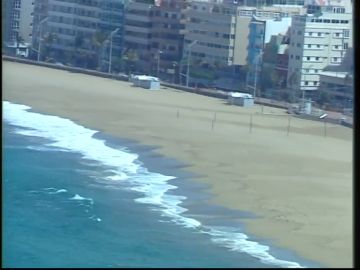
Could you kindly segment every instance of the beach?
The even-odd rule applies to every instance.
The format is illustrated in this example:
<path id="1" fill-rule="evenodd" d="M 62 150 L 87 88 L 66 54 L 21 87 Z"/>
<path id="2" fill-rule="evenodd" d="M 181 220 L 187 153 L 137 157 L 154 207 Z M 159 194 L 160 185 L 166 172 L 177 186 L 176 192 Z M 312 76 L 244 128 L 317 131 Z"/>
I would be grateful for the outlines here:
<path id="1" fill-rule="evenodd" d="M 224 100 L 197 95 L 170 88 L 153 91 L 132 87 L 130 83 L 41 67 L 3 61 L 3 100 L 30 106 L 37 112 L 68 118 L 84 126 L 118 137 L 136 140 L 145 145 L 158 147 L 154 151 L 187 164 L 186 169 L 198 176 L 192 180 L 208 184 L 212 202 L 226 207 L 255 213 L 258 217 L 254 219 L 243 219 L 247 230 L 256 235 L 272 240 L 276 245 L 295 251 L 305 258 L 316 261 L 330 267 L 351 267 L 353 258 L 352 209 L 352 130 L 342 126 L 289 117 L 284 110 L 267 107 L 256 106 L 249 108 L 227 105 Z"/>

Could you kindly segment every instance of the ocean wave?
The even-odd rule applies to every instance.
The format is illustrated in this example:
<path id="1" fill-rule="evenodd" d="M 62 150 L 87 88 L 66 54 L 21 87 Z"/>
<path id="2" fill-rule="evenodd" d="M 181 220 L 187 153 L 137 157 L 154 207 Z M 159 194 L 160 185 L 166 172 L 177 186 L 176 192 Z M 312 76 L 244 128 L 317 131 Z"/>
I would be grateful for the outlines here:
<path id="1" fill-rule="evenodd" d="M 61 193 L 65 193 L 68 191 L 65 189 L 60 189 L 54 192 L 49 192 L 49 194 L 56 194 Z"/>
<path id="2" fill-rule="evenodd" d="M 48 146 L 79 153 L 86 159 L 93 160 L 100 162 L 104 165 L 112 167 L 113 175 L 105 177 L 112 181 L 119 181 L 123 183 L 128 183 L 129 189 L 142 194 L 142 197 L 135 199 L 137 203 L 152 205 L 156 207 L 162 216 L 170 218 L 176 224 L 197 230 L 201 233 L 208 234 L 214 243 L 238 252 L 244 252 L 258 259 L 265 264 L 274 265 L 282 267 L 301 267 L 298 263 L 284 260 L 277 259 L 269 253 L 269 247 L 248 239 L 248 236 L 230 227 L 218 227 L 202 225 L 200 221 L 187 217 L 183 214 L 189 210 L 181 206 L 182 202 L 187 198 L 184 196 L 167 194 L 169 190 L 178 188 L 176 186 L 169 184 L 169 181 L 177 177 L 159 174 L 150 172 L 137 161 L 138 155 L 133 153 L 125 152 L 123 147 L 121 150 L 112 148 L 106 145 L 103 140 L 96 139 L 93 136 L 97 131 L 85 128 L 69 120 L 54 116 L 44 115 L 28 111 L 30 107 L 3 101 L 4 113 L 5 120 L 16 126 L 28 129 L 17 131 L 24 135 L 41 137 L 49 139 L 53 141 Z M 89 201 L 93 204 L 93 199 L 83 197 L 76 193 L 70 200 Z M 91 216 L 90 218 L 97 221 L 101 221 L 101 219 L 95 216 Z"/>
<path id="3" fill-rule="evenodd" d="M 72 200 L 87 201 L 89 201 L 92 206 L 94 204 L 94 200 L 91 198 L 87 198 L 83 197 L 78 194 L 76 194 L 72 197 L 68 199 Z"/>
<path id="4" fill-rule="evenodd" d="M 43 146 L 27 146 L 26 148 L 30 150 L 41 151 L 47 152 L 50 151 L 60 151 L 69 152 L 69 150 L 56 148 L 55 147 Z M 16 132 L 19 134 L 25 135 L 20 131 Z"/>

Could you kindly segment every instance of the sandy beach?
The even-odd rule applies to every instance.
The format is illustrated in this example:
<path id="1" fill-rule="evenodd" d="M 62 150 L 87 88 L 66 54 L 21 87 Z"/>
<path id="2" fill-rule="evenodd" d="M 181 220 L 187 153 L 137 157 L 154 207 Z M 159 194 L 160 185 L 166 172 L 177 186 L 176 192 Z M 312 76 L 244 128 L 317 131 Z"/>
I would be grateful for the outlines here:
<path id="1" fill-rule="evenodd" d="M 285 110 L 267 107 L 256 106 L 249 108 L 227 105 L 224 100 L 192 94 L 169 88 L 153 91 L 132 87 L 130 83 L 31 65 L 3 61 L 3 100 L 31 106 L 35 111 L 67 118 L 87 127 L 118 137 L 134 139 L 145 145 L 160 146 L 154 151 L 190 165 L 186 169 L 198 175 L 193 181 L 209 184 L 212 202 L 229 208 L 250 211 L 259 216 L 255 219 L 244 219 L 247 231 L 273 241 L 277 246 L 291 249 L 307 259 L 317 261 L 327 267 L 351 267 L 353 263 L 353 224 L 352 161 L 353 155 L 352 130 L 342 126 L 294 118 L 286 114 Z"/>

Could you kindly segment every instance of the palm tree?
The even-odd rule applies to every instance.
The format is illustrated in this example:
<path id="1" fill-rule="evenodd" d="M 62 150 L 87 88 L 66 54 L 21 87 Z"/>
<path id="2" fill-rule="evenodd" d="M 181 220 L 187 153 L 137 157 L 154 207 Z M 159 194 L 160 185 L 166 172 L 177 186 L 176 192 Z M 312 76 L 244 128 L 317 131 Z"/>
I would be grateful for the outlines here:
<path id="1" fill-rule="evenodd" d="M 138 53 L 134 50 L 130 49 L 126 52 L 125 52 L 122 58 L 122 59 L 125 64 L 125 68 L 128 72 L 130 74 L 133 68 L 138 61 L 139 59 Z"/>
<path id="2" fill-rule="evenodd" d="M 16 57 L 19 51 L 20 45 L 20 44 L 24 42 L 24 39 L 20 36 L 18 35 L 16 38 L 16 49 L 15 53 Z"/>
<path id="3" fill-rule="evenodd" d="M 97 68 L 98 70 L 101 69 L 101 65 L 103 54 L 103 46 L 108 40 L 109 34 L 105 32 L 101 31 L 98 31 L 94 33 L 92 41 L 93 41 L 93 43 L 97 48 L 98 59 Z"/>
<path id="4" fill-rule="evenodd" d="M 45 52 L 44 50 L 45 60 L 50 55 L 53 43 L 58 39 L 57 35 L 54 33 L 49 33 L 48 35 L 44 37 L 44 42 Z"/>
<path id="5" fill-rule="evenodd" d="M 86 64 L 84 60 L 85 58 L 85 54 L 84 52 L 80 52 L 79 54 L 79 48 L 80 50 L 83 46 L 85 40 L 83 35 L 81 33 L 79 34 L 77 33 L 75 37 L 74 44 L 74 55 L 73 60 L 75 65 L 78 66 L 79 62 L 78 64 L 79 60 L 84 65 Z"/>

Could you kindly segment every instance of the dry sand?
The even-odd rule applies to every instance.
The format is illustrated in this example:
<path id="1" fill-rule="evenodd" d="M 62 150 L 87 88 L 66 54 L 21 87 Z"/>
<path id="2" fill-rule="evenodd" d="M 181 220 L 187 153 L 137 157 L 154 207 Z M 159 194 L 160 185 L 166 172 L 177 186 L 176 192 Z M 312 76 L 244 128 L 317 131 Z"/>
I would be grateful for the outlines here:
<path id="1" fill-rule="evenodd" d="M 313 121 L 291 118 L 289 136 L 287 132 L 289 118 L 283 110 L 266 107 L 262 116 L 260 106 L 245 108 L 226 105 L 223 100 L 188 93 L 173 89 L 163 89 L 159 91 L 153 91 L 132 87 L 129 83 L 30 65 L 7 62 L 3 62 L 3 100 L 28 105 L 40 112 L 52 114 L 71 119 L 84 126 L 106 132 L 111 135 L 135 139 L 146 145 L 156 145 L 161 147 L 155 151 L 191 165 L 188 170 L 202 176 L 194 180 L 209 184 L 214 202 L 230 208 L 251 211 L 257 214 L 261 218 L 244 220 L 249 232 L 272 240 L 279 246 L 293 250 L 305 258 L 314 260 L 330 267 L 351 267 L 353 262 L 352 171 L 352 130 L 338 125 L 327 124 L 325 136 L 323 123 Z M 251 112 L 253 125 L 250 133 L 249 123 Z M 212 130 L 212 121 L 215 117 L 216 111 L 216 119 Z"/>

